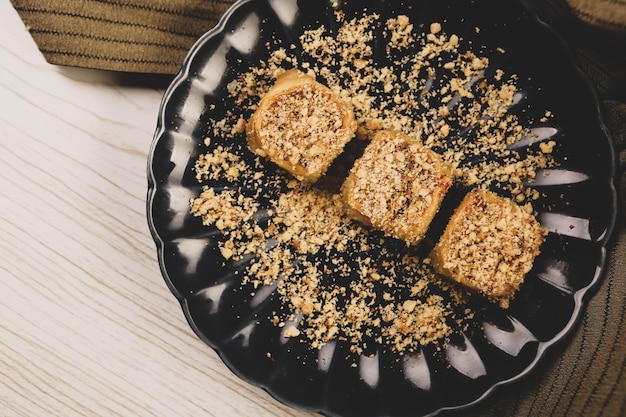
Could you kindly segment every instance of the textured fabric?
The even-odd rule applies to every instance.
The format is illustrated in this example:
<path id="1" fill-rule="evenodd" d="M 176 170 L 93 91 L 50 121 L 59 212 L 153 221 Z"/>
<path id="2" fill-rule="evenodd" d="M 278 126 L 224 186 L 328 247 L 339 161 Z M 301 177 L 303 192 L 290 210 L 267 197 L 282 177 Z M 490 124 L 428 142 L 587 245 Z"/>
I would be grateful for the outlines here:
<path id="1" fill-rule="evenodd" d="M 626 7 L 626 1 L 622 0 L 567 0 L 567 4 L 572 10 L 576 17 L 582 21 L 598 27 L 598 28 L 616 31 L 621 31 L 626 30 L 626 23 L 624 20 L 624 7 Z"/>
<path id="2" fill-rule="evenodd" d="M 48 62 L 55 64 L 129 72 L 170 74 L 178 71 L 189 49 L 200 35 L 212 27 L 233 2 L 228 0 L 149 0 L 11 0 Z"/>
<path id="3" fill-rule="evenodd" d="M 519 382 L 498 389 L 487 400 L 463 413 L 468 416 L 626 416 L 626 225 L 624 212 L 626 194 L 626 0 L 527 0 L 542 19 L 559 30 L 574 51 L 582 68 L 595 84 L 603 104 L 605 121 L 616 143 L 618 167 L 617 182 L 620 206 L 615 233 L 608 251 L 608 263 L 604 278 L 590 300 L 586 311 L 574 332 L 548 352 L 537 368 Z M 214 25 L 233 0 L 152 0 L 148 2 L 136 0 L 11 0 L 46 58 L 50 63 L 128 72 L 173 74 L 177 72 L 189 48 L 199 36 Z"/>

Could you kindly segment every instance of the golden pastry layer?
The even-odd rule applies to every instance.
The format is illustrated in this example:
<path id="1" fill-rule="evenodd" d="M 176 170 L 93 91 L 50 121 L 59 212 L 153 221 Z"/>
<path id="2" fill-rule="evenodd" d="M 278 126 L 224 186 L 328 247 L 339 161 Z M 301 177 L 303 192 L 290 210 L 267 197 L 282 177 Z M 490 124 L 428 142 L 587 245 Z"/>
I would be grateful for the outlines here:
<path id="1" fill-rule="evenodd" d="M 468 193 L 453 214 L 442 236 L 431 252 L 431 258 L 435 271 L 456 281 L 490 298 L 497 300 L 505 307 L 523 282 L 525 276 L 530 270 L 547 233 L 532 214 L 511 200 L 489 191 L 475 189 Z"/>
<path id="2" fill-rule="evenodd" d="M 353 138 L 357 127 L 352 109 L 327 87 L 319 83 L 313 78 L 297 70 L 291 70 L 282 74 L 260 101 L 257 109 L 248 122 L 246 129 L 247 140 L 251 150 L 261 156 L 266 157 L 295 176 L 300 180 L 308 182 L 315 182 L 323 175 L 336 157 L 343 151 L 345 144 Z"/>
<path id="3" fill-rule="evenodd" d="M 412 245 L 418 244 L 422 240 L 444 197 L 452 183 L 451 171 L 438 154 L 425 147 L 419 142 L 400 132 L 394 131 L 379 131 L 352 168 L 342 188 L 342 193 L 350 215 L 357 220 L 381 230 L 387 235 L 403 240 Z"/>

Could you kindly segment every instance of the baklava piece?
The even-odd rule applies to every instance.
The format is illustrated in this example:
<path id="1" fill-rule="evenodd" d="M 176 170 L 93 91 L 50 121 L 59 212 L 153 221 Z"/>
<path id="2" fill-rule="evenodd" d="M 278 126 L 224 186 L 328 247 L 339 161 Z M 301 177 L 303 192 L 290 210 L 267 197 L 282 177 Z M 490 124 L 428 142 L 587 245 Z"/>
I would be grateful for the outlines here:
<path id="1" fill-rule="evenodd" d="M 319 83 L 313 78 L 297 70 L 289 70 L 278 77 L 275 83 L 260 101 L 257 109 L 248 122 L 246 129 L 247 140 L 251 150 L 262 157 L 266 157 L 295 176 L 299 180 L 307 182 L 315 182 L 323 175 L 336 157 L 343 151 L 344 147 L 354 136 L 357 126 L 352 109 L 327 87 Z"/>
<path id="2" fill-rule="evenodd" d="M 361 156 L 354 164 L 342 188 L 342 194 L 348 208 L 348 214 L 355 219 L 382 231 L 387 235 L 406 241 L 409 245 L 416 245 L 422 240 L 452 183 L 451 169 L 443 161 L 439 155 L 401 132 L 383 130 L 376 134 Z"/>
<path id="3" fill-rule="evenodd" d="M 531 269 L 547 233 L 532 214 L 511 200 L 489 191 L 475 189 L 469 192 L 454 212 L 440 239 L 431 252 L 431 258 L 435 271 L 481 294 L 507 308 L 509 303 Z"/>

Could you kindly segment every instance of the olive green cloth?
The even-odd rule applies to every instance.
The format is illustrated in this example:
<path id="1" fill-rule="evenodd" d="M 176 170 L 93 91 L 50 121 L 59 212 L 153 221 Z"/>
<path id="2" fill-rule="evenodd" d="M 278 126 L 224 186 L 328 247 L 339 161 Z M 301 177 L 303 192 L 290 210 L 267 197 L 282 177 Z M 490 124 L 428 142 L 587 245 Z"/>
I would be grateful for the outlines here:
<path id="1" fill-rule="evenodd" d="M 200 35 L 210 29 L 234 1 L 231 0 L 18 0 L 10 0 L 13 4 L 47 61 L 54 64 L 127 72 L 169 74 L 176 73 L 190 48 Z"/>
<path id="2" fill-rule="evenodd" d="M 604 278 L 591 299 L 584 315 L 573 333 L 554 347 L 532 372 L 521 381 L 500 388 L 484 402 L 462 413 L 467 416 L 626 416 L 626 228 L 624 214 L 626 188 L 626 0 L 527 0 L 541 18 L 558 30 L 573 49 L 582 68 L 595 84 L 602 102 L 605 120 L 615 141 L 618 154 L 618 169 L 617 182 L 620 204 L 616 228 L 608 253 L 608 263 Z M 43 54 L 50 63 L 133 73 L 173 74 L 178 71 L 188 50 L 199 36 L 212 27 L 233 1 L 229 0 L 80 0 L 11 0 Z"/>

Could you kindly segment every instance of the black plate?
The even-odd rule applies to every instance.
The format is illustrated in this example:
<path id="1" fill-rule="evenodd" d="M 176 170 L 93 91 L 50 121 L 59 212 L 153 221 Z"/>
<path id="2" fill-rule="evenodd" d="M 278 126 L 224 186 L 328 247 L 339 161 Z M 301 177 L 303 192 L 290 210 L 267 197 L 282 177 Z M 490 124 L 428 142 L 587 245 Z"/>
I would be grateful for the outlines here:
<path id="1" fill-rule="evenodd" d="M 148 222 L 158 249 L 158 259 L 166 282 L 180 303 L 193 330 L 214 349 L 237 375 L 262 388 L 286 404 L 335 416 L 407 416 L 430 415 L 449 409 L 461 409 L 484 399 L 498 385 L 513 382 L 533 369 L 549 347 L 569 333 L 583 312 L 586 298 L 603 275 L 607 243 L 615 220 L 614 149 L 602 122 L 595 93 L 558 35 L 541 21 L 520 1 L 479 0 L 468 2 L 425 0 L 408 2 L 384 0 L 334 2 L 250 0 L 237 2 L 214 29 L 203 36 L 191 50 L 181 70 L 165 94 L 159 114 L 157 130 L 148 163 Z M 418 32 L 427 29 L 431 22 L 441 22 L 447 33 L 455 33 L 508 73 L 518 74 L 517 87 L 524 93 L 521 101 L 509 110 L 538 134 L 534 142 L 548 140 L 557 142 L 553 154 L 559 165 L 547 178 L 541 174 L 532 186 L 543 195 L 533 203 L 542 224 L 550 232 L 532 271 L 508 311 L 487 305 L 443 352 L 430 345 L 402 357 L 385 348 L 371 350 L 375 357 L 352 355 L 346 342 L 335 341 L 319 351 L 298 338 L 284 340 L 280 329 L 267 320 L 272 311 L 280 309 L 278 298 L 271 294 L 260 304 L 251 302 L 252 294 L 237 289 L 246 264 L 223 260 L 217 247 L 222 235 L 190 214 L 189 201 L 202 191 L 192 167 L 200 154 L 208 151 L 203 139 L 212 136 L 211 147 L 228 142 L 209 131 L 209 121 L 221 119 L 233 105 L 228 93 L 228 83 L 266 57 L 278 45 L 298 44 L 299 34 L 308 29 L 336 25 L 333 8 L 344 10 L 347 17 L 376 12 L 385 18 L 400 14 L 408 15 Z M 263 168 L 275 187 L 284 178 L 269 165 Z M 245 185 L 219 182 L 206 182 L 216 189 L 226 185 L 245 193 Z M 245 138 L 238 134 L 234 143 L 246 158 Z M 539 121 L 547 109 L 553 114 L 548 121 Z M 374 39 L 374 49 L 386 47 L 379 39 Z"/>

